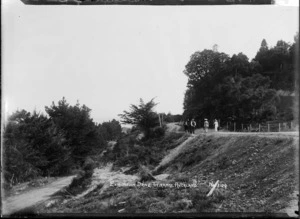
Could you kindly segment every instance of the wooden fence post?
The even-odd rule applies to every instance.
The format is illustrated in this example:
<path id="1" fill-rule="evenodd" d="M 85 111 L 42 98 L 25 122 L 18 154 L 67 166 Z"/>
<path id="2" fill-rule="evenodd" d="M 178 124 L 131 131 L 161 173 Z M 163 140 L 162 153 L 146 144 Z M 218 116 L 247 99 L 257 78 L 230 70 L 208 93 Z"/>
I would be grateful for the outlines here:
<path id="1" fill-rule="evenodd" d="M 243 123 L 242 125 L 242 132 L 243 130 Z"/>
<path id="2" fill-rule="evenodd" d="M 251 123 L 250 126 L 250 133 L 251 131 L 252 127 L 251 129 Z"/>
<path id="3" fill-rule="evenodd" d="M 259 133 L 260 131 L 260 123 L 259 125 Z"/>
<path id="4" fill-rule="evenodd" d="M 280 131 L 280 122 L 279 124 L 279 133 Z"/>
<path id="5" fill-rule="evenodd" d="M 161 127 L 162 127 L 160 115 L 159 113 L 158 115 L 160 126 Z"/>
<path id="6" fill-rule="evenodd" d="M 236 130 L 236 123 L 234 121 L 234 133 Z"/>
<path id="7" fill-rule="evenodd" d="M 228 121 L 227 124 L 227 132 L 229 130 L 228 127 Z"/>
<path id="8" fill-rule="evenodd" d="M 292 125 L 292 120 L 291 123 L 291 130 L 293 126 Z"/>
<path id="9" fill-rule="evenodd" d="M 268 132 L 270 132 L 270 127 L 268 122 L 267 126 L 268 124 Z"/>

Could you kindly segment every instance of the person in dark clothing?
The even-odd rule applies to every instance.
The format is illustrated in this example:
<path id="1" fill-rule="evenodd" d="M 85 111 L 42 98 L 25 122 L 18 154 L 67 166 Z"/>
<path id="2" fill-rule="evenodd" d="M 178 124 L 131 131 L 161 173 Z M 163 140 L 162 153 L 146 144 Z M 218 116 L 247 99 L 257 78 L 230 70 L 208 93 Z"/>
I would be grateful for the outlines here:
<path id="1" fill-rule="evenodd" d="M 189 118 L 188 123 L 188 132 L 191 133 L 192 133 L 191 120 Z"/>
<path id="2" fill-rule="evenodd" d="M 191 124 L 191 134 L 194 134 L 196 126 L 196 123 L 194 119 L 192 119 L 191 122 L 190 126 Z"/>
<path id="3" fill-rule="evenodd" d="M 190 124 L 189 119 L 185 121 L 184 126 L 185 132 L 189 132 L 189 122 Z"/>

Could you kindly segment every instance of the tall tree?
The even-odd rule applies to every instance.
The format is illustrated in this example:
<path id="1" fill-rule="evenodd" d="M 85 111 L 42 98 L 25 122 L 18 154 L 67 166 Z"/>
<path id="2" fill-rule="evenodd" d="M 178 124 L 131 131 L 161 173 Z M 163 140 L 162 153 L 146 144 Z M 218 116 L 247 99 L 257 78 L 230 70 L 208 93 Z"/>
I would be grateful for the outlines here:
<path id="1" fill-rule="evenodd" d="M 156 113 L 153 110 L 157 103 L 154 102 L 154 98 L 147 102 L 146 104 L 141 98 L 139 105 L 130 104 L 130 111 L 123 111 L 123 114 L 119 114 L 122 123 L 135 125 L 141 130 L 144 132 L 146 137 L 148 137 L 150 133 L 151 128 L 153 128 L 158 125 L 158 117 Z"/>
<path id="2" fill-rule="evenodd" d="M 58 130 L 47 117 L 36 112 L 30 113 L 24 110 L 20 111 L 17 111 L 10 116 L 4 129 L 3 142 L 3 155 L 5 167 L 4 170 L 4 178 L 6 182 L 14 183 L 26 181 L 41 175 L 58 175 L 66 173 L 70 170 L 70 155 L 68 146 L 65 141 L 65 137 L 63 132 Z"/>
<path id="3" fill-rule="evenodd" d="M 264 52 L 268 51 L 268 45 L 265 39 L 263 39 L 261 43 L 261 46 L 259 50 L 260 52 Z"/>
<path id="4" fill-rule="evenodd" d="M 96 154 L 94 153 L 100 150 L 105 145 L 104 141 L 98 133 L 98 130 L 96 125 L 90 117 L 90 113 L 91 109 L 84 105 L 80 105 L 78 101 L 74 107 L 68 104 L 65 98 L 61 99 L 63 100 L 58 101 L 58 106 L 53 102 L 50 107 L 45 106 L 45 110 L 50 117 L 51 121 L 55 124 L 57 128 L 64 131 L 68 145 L 70 145 L 72 152 L 72 157 L 79 162 L 83 161 L 88 155 Z"/>

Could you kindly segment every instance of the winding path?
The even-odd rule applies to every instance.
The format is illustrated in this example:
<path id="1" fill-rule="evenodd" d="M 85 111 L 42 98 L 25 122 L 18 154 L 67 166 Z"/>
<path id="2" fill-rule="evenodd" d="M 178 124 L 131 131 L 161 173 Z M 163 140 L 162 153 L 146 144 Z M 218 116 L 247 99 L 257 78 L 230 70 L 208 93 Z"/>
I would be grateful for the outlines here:
<path id="1" fill-rule="evenodd" d="M 72 180 L 75 176 L 69 176 L 67 177 L 63 177 L 49 184 L 37 189 L 31 190 L 22 194 L 17 195 L 9 197 L 6 199 L 2 201 L 2 214 L 5 215 L 9 215 L 22 210 L 33 206 L 41 202 L 47 201 L 50 197 L 53 194 L 57 192 L 70 184 Z"/>

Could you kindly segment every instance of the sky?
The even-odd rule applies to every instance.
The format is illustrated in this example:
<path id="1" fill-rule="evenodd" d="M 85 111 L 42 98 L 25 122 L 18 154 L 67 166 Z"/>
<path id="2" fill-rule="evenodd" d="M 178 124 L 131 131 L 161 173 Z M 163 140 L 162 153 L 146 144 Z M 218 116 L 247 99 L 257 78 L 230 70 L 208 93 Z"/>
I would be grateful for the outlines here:
<path id="1" fill-rule="evenodd" d="M 146 102 L 155 97 L 156 106 L 155 111 L 176 114 L 183 114 L 183 103 L 187 82 L 187 78 L 183 73 L 185 66 L 194 52 L 212 48 L 214 44 L 218 44 L 218 51 L 223 52 L 231 56 L 240 52 L 246 54 L 250 60 L 254 57 L 260 46 L 262 39 L 266 39 L 269 46 L 274 46 L 279 39 L 292 43 L 295 35 L 299 28 L 298 20 L 299 6 L 285 6 L 271 5 L 248 6 L 244 5 L 236 6 L 125 6 L 109 5 L 87 6 L 53 5 L 43 6 L 25 5 L 19 0 L 2 0 L 2 112 L 7 115 L 17 110 L 24 109 L 31 112 L 35 109 L 45 114 L 44 108 L 51 105 L 53 100 L 56 104 L 63 96 L 72 106 L 78 101 L 92 109 L 91 116 L 95 122 L 100 123 L 114 119 L 119 120 L 118 114 L 129 109 L 130 104 L 138 104 L 140 97 Z"/>

